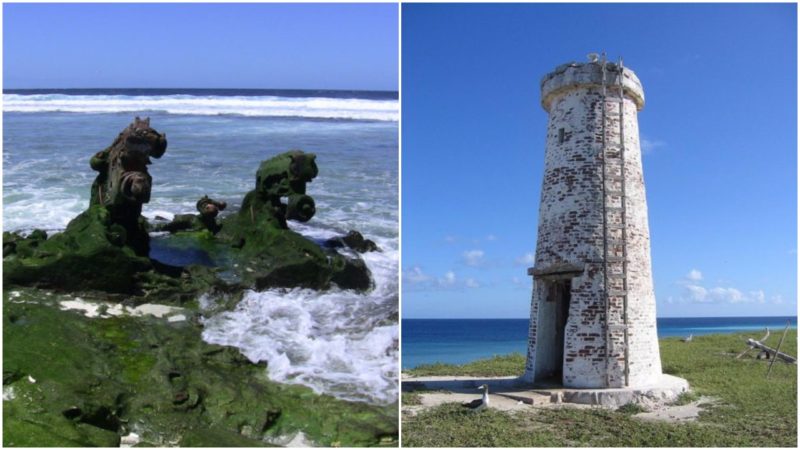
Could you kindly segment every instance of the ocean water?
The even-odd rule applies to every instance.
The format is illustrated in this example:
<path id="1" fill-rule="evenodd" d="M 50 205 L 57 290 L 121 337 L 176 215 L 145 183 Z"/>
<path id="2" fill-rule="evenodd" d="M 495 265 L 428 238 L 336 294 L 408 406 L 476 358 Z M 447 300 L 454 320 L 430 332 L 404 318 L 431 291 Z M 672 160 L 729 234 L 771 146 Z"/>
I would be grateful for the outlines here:
<path id="1" fill-rule="evenodd" d="M 168 151 L 148 168 L 153 178 L 152 201 L 142 211 L 147 218 L 195 212 L 195 201 L 205 195 L 228 202 L 227 214 L 239 209 L 243 195 L 255 186 L 255 171 L 261 161 L 291 148 L 317 153 L 319 176 L 308 185 L 308 193 L 316 199 L 316 217 L 304 224 L 290 222 L 290 227 L 311 238 L 330 238 L 356 228 L 384 251 L 363 255 L 375 279 L 376 289 L 364 295 L 346 291 L 272 290 L 248 293 L 236 310 L 206 319 L 203 337 L 209 342 L 235 346 L 253 361 L 266 362 L 268 377 L 279 382 L 304 384 L 317 391 L 349 400 L 383 404 L 396 401 L 398 368 L 398 100 L 394 92 L 199 90 L 52 90 L 44 91 L 5 91 L 3 98 L 3 230 L 28 232 L 37 227 L 57 232 L 88 206 L 90 186 L 95 176 L 88 163 L 92 154 L 107 147 L 135 115 L 151 117 L 151 127 L 168 135 Z"/>
<path id="2" fill-rule="evenodd" d="M 512 353 L 526 354 L 529 319 L 403 319 L 402 324 L 402 365 L 404 369 L 437 362 L 456 364 L 462 364 L 478 359 Z M 793 328 L 797 328 L 797 317 L 709 317 L 705 318 L 657 318 L 658 337 L 667 337 L 712 334 L 751 333 L 758 339 L 765 327 L 769 327 L 773 333 L 784 328 L 788 322 Z"/>

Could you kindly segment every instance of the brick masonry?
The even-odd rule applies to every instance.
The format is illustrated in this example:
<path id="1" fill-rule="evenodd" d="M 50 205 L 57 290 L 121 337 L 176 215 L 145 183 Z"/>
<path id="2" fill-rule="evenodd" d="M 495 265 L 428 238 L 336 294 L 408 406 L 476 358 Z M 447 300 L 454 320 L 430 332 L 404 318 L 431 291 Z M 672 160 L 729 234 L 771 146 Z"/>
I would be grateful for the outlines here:
<path id="1" fill-rule="evenodd" d="M 554 349 L 554 302 L 547 302 L 548 284 L 554 280 L 571 279 L 571 298 L 564 337 L 562 382 L 567 387 L 585 388 L 624 387 L 626 366 L 624 296 L 616 292 L 627 288 L 627 352 L 628 386 L 645 386 L 660 379 L 661 367 L 655 320 L 655 300 L 652 282 L 648 219 L 641 159 L 637 115 L 644 105 L 644 91 L 634 72 L 626 68 L 623 72 L 624 196 L 620 176 L 622 171 L 620 119 L 619 68 L 614 63 L 606 66 L 605 128 L 603 110 L 602 67 L 600 63 L 564 64 L 544 77 L 541 84 L 542 106 L 549 113 L 545 157 L 545 170 L 541 193 L 535 266 L 530 272 L 534 275 L 526 372 L 524 378 L 531 383 L 556 371 L 558 353 Z M 606 206 L 604 214 L 603 165 L 604 152 L 606 160 Z M 608 238 L 604 243 L 603 218 L 608 223 Z M 623 276 L 623 254 L 627 252 L 627 275 Z M 604 244 L 612 257 L 604 264 Z M 606 296 L 605 281 L 607 276 L 611 295 Z M 603 146 L 603 129 L 605 133 L 605 152 Z"/>

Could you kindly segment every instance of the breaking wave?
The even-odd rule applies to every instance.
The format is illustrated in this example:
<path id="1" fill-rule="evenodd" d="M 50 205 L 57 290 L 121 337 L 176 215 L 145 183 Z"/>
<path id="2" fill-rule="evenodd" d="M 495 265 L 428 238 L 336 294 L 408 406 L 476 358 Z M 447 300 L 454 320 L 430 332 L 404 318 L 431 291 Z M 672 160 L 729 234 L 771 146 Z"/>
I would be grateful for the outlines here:
<path id="1" fill-rule="evenodd" d="M 85 95 L 39 94 L 33 95 L 3 94 L 3 111 L 8 112 L 61 112 L 84 113 L 109 113 L 158 111 L 170 114 L 191 115 L 237 115 L 255 117 L 290 117 L 324 119 L 385 121 L 398 121 L 398 100 L 378 99 L 308 97 L 253 96 L 211 96 L 177 95 L 134 96 L 124 95 Z"/>
<path id="2" fill-rule="evenodd" d="M 236 347 L 253 362 L 267 362 L 267 372 L 270 379 L 284 383 L 301 384 L 312 388 L 315 392 L 328 394 L 344 400 L 383 404 L 397 402 L 399 367 L 398 363 L 399 331 L 397 320 L 398 285 L 397 280 L 398 254 L 395 240 L 379 239 L 378 244 L 383 250 L 362 255 L 375 280 L 375 289 L 365 294 L 335 289 L 327 292 L 320 292 L 304 289 L 281 290 L 275 289 L 261 292 L 247 291 L 235 310 L 219 314 L 204 321 L 203 339 L 210 343 Z M 331 233 L 321 233 L 330 237 Z"/>

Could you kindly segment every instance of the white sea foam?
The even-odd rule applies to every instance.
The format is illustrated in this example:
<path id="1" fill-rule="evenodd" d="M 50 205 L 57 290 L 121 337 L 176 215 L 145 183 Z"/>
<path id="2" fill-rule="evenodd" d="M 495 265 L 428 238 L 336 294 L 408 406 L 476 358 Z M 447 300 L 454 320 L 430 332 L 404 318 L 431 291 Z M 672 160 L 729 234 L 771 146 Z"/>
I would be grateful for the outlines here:
<path id="1" fill-rule="evenodd" d="M 194 115 L 218 115 L 229 114 L 258 117 L 300 117 L 304 118 L 397 121 L 399 113 L 397 100 L 380 100 L 344 98 L 258 96 L 203 96 L 181 95 L 130 96 L 122 95 L 87 95 L 39 94 L 33 95 L 3 94 L 3 111 L 8 112 L 50 112 L 105 113 L 161 111 L 171 114 Z"/>
<path id="2" fill-rule="evenodd" d="M 275 381 L 309 386 L 317 392 L 329 394 L 342 399 L 380 404 L 389 404 L 397 400 L 398 359 L 397 290 L 397 253 L 389 239 L 377 242 L 384 250 L 362 255 L 371 271 L 376 283 L 375 289 L 365 294 L 335 289 L 325 292 L 298 289 L 288 290 L 248 291 L 234 311 L 223 313 L 205 320 L 203 338 L 210 343 L 235 346 L 253 362 L 266 361 L 269 377 Z M 317 229 L 312 234 L 319 238 L 330 237 L 332 233 Z"/>
<path id="3" fill-rule="evenodd" d="M 86 207 L 88 202 L 76 196 L 58 195 L 51 196 L 43 189 L 36 192 L 30 192 L 33 200 L 29 202 L 14 202 L 4 201 L 3 224 L 4 230 L 20 231 L 26 234 L 35 228 L 39 228 L 50 232 L 63 230 L 72 218 L 81 213 Z"/>

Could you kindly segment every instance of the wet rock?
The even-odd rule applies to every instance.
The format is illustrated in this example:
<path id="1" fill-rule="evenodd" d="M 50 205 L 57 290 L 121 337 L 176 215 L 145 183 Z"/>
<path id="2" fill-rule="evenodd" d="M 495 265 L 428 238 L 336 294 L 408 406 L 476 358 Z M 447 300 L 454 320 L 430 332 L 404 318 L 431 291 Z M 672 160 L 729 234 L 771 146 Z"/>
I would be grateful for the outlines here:
<path id="1" fill-rule="evenodd" d="M 110 213 L 104 206 L 94 205 L 71 221 L 65 231 L 35 245 L 31 245 L 30 238 L 17 242 L 16 251 L 4 258 L 4 283 L 9 284 L 54 287 L 70 290 L 95 289 L 113 292 L 133 292 L 135 285 L 135 274 L 150 270 L 152 266 L 148 258 L 137 255 L 134 249 L 125 245 L 120 245 L 110 232 L 121 229 L 114 227 Z"/>
<path id="2" fill-rule="evenodd" d="M 335 272 L 332 277 L 332 281 L 338 285 L 346 287 L 348 286 L 353 289 L 364 290 L 368 289 L 372 286 L 372 281 L 367 267 L 363 260 L 349 259 L 345 261 L 344 268 Z"/>
<path id="3" fill-rule="evenodd" d="M 362 234 L 355 230 L 351 230 L 343 239 L 344 242 L 347 246 L 356 251 L 362 253 L 374 251 L 380 251 L 374 241 L 364 238 Z"/>
<path id="4" fill-rule="evenodd" d="M 347 247 L 359 253 L 364 253 L 374 251 L 380 251 L 380 250 L 374 241 L 365 238 L 360 232 L 351 229 L 346 236 L 331 238 L 325 242 L 325 246 L 331 248 L 336 248 Z"/>
<path id="5" fill-rule="evenodd" d="M 166 231 L 171 233 L 175 233 L 181 231 L 195 229 L 196 227 L 197 217 L 193 214 L 176 214 L 171 222 L 164 224 L 158 224 L 153 226 L 153 231 Z"/>
<path id="6" fill-rule="evenodd" d="M 3 232 L 3 241 L 4 257 L 16 254 L 31 256 L 39 245 L 47 239 L 47 233 L 43 230 L 36 229 L 27 236 L 25 236 L 17 232 Z"/>
<path id="7" fill-rule="evenodd" d="M 158 224 L 153 227 L 154 231 L 167 231 L 171 233 L 175 233 L 181 231 L 198 231 L 207 230 L 213 234 L 218 233 L 221 228 L 216 219 L 220 211 L 223 211 L 227 206 L 226 202 L 212 199 L 206 195 L 197 202 L 196 207 L 199 213 L 198 215 L 188 214 L 183 214 L 175 215 L 171 222 L 164 224 Z"/>
<path id="8" fill-rule="evenodd" d="M 306 185 L 318 175 L 315 155 L 294 150 L 276 156 L 261 163 L 256 175 L 256 188 L 245 195 L 239 212 L 222 220 L 222 231 L 218 236 L 238 251 L 240 274 L 243 280 L 251 282 L 260 290 L 274 287 L 327 289 L 334 283 L 345 289 L 367 290 L 372 286 L 371 276 L 365 264 L 359 259 L 347 258 L 329 249 L 324 248 L 288 228 L 287 220 L 309 221 L 316 211 L 313 199 L 306 194 Z"/>

